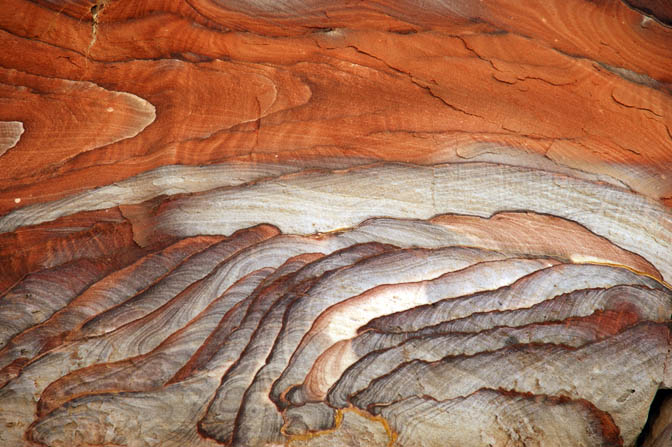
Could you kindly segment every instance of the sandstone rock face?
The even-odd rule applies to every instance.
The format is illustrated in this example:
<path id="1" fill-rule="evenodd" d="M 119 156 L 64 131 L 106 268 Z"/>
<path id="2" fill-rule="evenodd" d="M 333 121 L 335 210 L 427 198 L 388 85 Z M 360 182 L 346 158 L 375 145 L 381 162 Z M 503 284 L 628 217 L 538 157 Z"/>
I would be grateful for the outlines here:
<path id="1" fill-rule="evenodd" d="M 0 11 L 0 430 L 0 446 L 436 446 L 668 446 L 671 438 L 672 202 L 672 7 L 659 0 L 427 1 L 235 1 L 5 0 Z"/>

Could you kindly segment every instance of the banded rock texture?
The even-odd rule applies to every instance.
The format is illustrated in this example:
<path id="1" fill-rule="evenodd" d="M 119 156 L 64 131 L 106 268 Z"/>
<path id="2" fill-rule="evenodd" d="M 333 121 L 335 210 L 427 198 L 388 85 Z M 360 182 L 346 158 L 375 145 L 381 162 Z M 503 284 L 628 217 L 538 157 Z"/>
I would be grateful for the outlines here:
<path id="1" fill-rule="evenodd" d="M 672 432 L 672 334 L 672 8 L 658 0 L 412 1 L 231 1 L 5 0 L 0 11 L 0 344 L 0 446 L 399 446 L 669 446 Z"/>

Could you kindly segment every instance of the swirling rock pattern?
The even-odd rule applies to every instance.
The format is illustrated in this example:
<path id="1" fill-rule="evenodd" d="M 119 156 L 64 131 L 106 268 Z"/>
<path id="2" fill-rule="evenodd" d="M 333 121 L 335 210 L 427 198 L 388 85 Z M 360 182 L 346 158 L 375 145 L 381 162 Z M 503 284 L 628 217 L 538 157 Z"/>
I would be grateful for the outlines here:
<path id="1" fill-rule="evenodd" d="M 433 446 L 667 446 L 671 437 L 672 265 L 672 10 L 658 0 L 544 0 L 520 5 L 502 0 L 410 2 L 153 0 L 149 2 L 6 0 L 0 10 L 0 389 L 0 447 L 8 446 Z"/>

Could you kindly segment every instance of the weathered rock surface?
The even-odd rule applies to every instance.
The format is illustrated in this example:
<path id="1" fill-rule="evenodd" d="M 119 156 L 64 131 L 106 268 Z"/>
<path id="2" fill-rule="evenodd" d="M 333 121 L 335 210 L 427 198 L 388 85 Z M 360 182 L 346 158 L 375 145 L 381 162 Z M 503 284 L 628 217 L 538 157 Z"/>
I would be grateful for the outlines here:
<path id="1" fill-rule="evenodd" d="M 672 9 L 662 0 L 534 0 L 524 5 L 508 1 L 232 1 L 4 0 L 0 14 L 0 446 L 265 447 L 284 446 L 669 446 L 672 432 L 670 353 L 672 342 Z"/>

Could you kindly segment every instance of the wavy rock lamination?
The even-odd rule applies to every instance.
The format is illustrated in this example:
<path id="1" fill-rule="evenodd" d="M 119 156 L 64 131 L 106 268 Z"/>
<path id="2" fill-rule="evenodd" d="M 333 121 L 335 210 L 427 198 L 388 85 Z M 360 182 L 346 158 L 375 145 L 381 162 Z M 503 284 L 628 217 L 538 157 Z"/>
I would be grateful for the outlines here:
<path id="1" fill-rule="evenodd" d="M 264 447 L 277 446 L 669 446 L 672 432 L 672 334 L 672 174 L 672 32 L 669 9 L 658 1 L 543 0 L 524 7 L 505 1 L 348 2 L 100 1 L 96 3 L 7 0 L 0 11 L 0 158 L 0 446 Z"/>
<path id="2" fill-rule="evenodd" d="M 94 277 L 74 273 L 88 263 L 68 264 L 30 275 L 1 298 L 18 309 L 19 290 L 38 290 L 55 274 L 66 287 L 49 301 L 31 300 L 43 309 L 41 316 L 8 319 L 0 404 L 3 442 L 52 445 L 120 444 L 173 446 L 222 443 L 238 446 L 326 442 L 332 432 L 347 437 L 364 430 L 373 440 L 392 439 L 400 445 L 432 445 L 445 437 L 455 443 L 551 443 L 573 438 L 580 445 L 632 445 L 644 426 L 656 391 L 672 384 L 666 365 L 671 345 L 667 324 L 672 314 L 672 293 L 663 280 L 671 268 L 662 251 L 670 239 L 671 212 L 623 189 L 538 170 L 466 164 L 435 167 L 433 178 L 416 177 L 430 168 L 381 164 L 352 171 L 316 171 L 150 202 L 151 210 L 132 215 L 137 232 L 168 231 L 156 241 L 185 238 L 113 272 L 84 269 Z M 503 212 L 487 218 L 470 215 L 494 208 L 483 194 L 468 193 L 464 185 L 480 170 L 472 189 L 487 178 L 486 190 L 509 192 L 497 205 L 550 212 Z M 402 183 L 406 176 L 418 186 L 406 195 L 389 196 L 384 189 L 364 189 L 373 177 Z M 598 209 L 585 201 L 572 203 L 585 227 L 567 219 L 569 200 L 582 194 L 604 198 Z M 646 206 L 638 224 L 615 203 L 626 198 Z M 361 224 L 329 233 L 310 234 L 310 229 L 333 229 L 345 218 Z M 255 190 L 258 201 L 248 203 L 243 218 L 234 209 Z M 552 195 L 532 194 L 521 185 L 538 182 Z M 268 205 L 297 196 L 296 207 L 269 209 Z M 417 212 L 429 214 L 442 210 L 459 212 L 422 220 Z M 457 435 L 450 427 L 468 419 L 469 429 Z M 525 415 L 531 425 L 519 428 L 513 414 Z M 469 200 L 458 201 L 447 197 L 462 188 Z M 358 407 L 369 418 L 347 413 L 350 406 Z M 226 196 L 230 210 L 215 212 Z M 510 184 L 523 173 L 520 190 Z M 283 227 L 306 235 L 280 234 Z M 439 182 L 437 172 L 453 172 Z M 212 236 L 193 236 L 207 229 Z M 394 217 L 377 218 L 385 210 Z M 351 205 L 358 213 L 344 214 Z"/>

